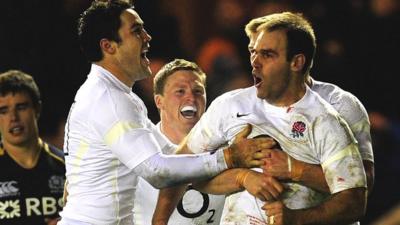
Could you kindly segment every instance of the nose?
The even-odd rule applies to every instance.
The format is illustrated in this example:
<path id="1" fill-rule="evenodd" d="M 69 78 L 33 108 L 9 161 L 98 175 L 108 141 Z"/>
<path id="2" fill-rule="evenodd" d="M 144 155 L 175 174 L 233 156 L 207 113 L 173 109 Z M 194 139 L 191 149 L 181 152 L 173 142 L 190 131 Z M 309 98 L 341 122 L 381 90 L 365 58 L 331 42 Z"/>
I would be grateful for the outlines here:
<path id="1" fill-rule="evenodd" d="M 147 42 L 150 42 L 152 38 L 150 34 L 144 29 L 143 30 L 142 35 L 143 39 Z"/>
<path id="2" fill-rule="evenodd" d="M 19 116 L 18 111 L 19 110 L 14 109 L 10 110 L 10 114 L 9 114 L 11 121 L 17 121 L 19 120 Z"/>
<path id="3" fill-rule="evenodd" d="M 259 64 L 258 59 L 259 57 L 257 53 L 252 53 L 250 58 L 251 62 L 251 64 L 253 68 L 258 67 Z"/>
<path id="4" fill-rule="evenodd" d="M 185 98 L 185 99 L 191 103 L 193 103 L 195 99 L 195 94 L 192 92 L 190 91 L 186 93 Z"/>

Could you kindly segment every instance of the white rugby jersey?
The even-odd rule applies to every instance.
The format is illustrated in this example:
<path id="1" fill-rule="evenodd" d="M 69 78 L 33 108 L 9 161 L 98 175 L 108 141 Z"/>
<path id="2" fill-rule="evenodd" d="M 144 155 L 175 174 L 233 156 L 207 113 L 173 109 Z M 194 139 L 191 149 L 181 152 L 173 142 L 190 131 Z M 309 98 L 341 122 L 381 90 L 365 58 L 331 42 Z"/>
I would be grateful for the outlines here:
<path id="1" fill-rule="evenodd" d="M 211 150 L 227 142 L 231 142 L 235 135 L 248 123 L 254 125 L 250 138 L 262 134 L 267 134 L 277 140 L 283 150 L 294 158 L 308 163 L 321 165 L 331 193 L 335 193 L 348 189 L 358 187 L 366 187 L 366 179 L 361 158 L 354 138 L 347 124 L 332 107 L 316 93 L 307 87 L 306 93 L 303 98 L 289 107 L 276 107 L 257 97 L 255 87 L 250 87 L 229 92 L 215 99 L 202 117 L 189 134 L 188 143 L 190 149 L 197 152 Z M 224 214 L 222 224 L 266 224 L 267 219 L 262 209 L 263 203 L 257 200 L 246 191 L 234 195 L 236 201 L 228 200 Z M 295 209 L 306 208 L 318 205 L 330 195 L 321 193 L 300 184 L 288 182 L 283 185 L 287 187 L 282 199 L 287 208 Z"/>
<path id="2" fill-rule="evenodd" d="M 168 222 L 169 225 L 197 225 L 202 224 L 219 225 L 225 201 L 225 195 L 213 195 L 199 192 L 199 191 L 189 188 L 185 193 L 176 210 L 175 209 Z M 139 177 L 138 185 L 136 189 L 134 205 L 134 225 L 151 225 L 152 216 L 153 216 L 157 201 L 159 192 L 159 190 L 150 185 L 147 181 Z M 172 154 L 175 152 L 165 149 L 163 153 L 168 154 Z M 160 123 L 158 123 L 157 128 L 161 134 Z"/>
<path id="3" fill-rule="evenodd" d="M 318 81 L 312 79 L 311 89 L 316 92 L 325 100 L 332 105 L 348 124 L 358 142 L 359 151 L 363 160 L 374 162 L 370 131 L 370 124 L 368 114 L 365 108 L 358 98 L 351 93 L 346 91 L 335 85 L 330 83 Z"/>
<path id="4" fill-rule="evenodd" d="M 63 218 L 72 219 L 97 225 L 124 224 L 132 224 L 132 212 L 135 188 L 138 177 L 131 170 L 164 147 L 169 148 L 168 142 L 158 132 L 155 126 L 147 117 L 147 110 L 141 99 L 132 92 L 131 88 L 121 82 L 106 70 L 99 66 L 93 64 L 87 79 L 77 92 L 66 123 L 64 147 L 68 196 L 67 203 L 61 214 Z"/>

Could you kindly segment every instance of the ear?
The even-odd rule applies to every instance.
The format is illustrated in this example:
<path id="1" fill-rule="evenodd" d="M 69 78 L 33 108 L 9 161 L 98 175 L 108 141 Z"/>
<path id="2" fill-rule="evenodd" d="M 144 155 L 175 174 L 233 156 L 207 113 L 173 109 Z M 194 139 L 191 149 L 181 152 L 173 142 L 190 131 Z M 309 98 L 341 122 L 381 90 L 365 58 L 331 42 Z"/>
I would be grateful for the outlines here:
<path id="1" fill-rule="evenodd" d="M 292 59 L 291 64 L 291 69 L 296 72 L 301 72 L 304 67 L 306 58 L 305 58 L 304 54 L 299 54 L 295 55 Z"/>
<path id="2" fill-rule="evenodd" d="M 155 94 L 157 95 L 154 95 L 154 99 L 156 106 L 158 109 L 159 110 L 161 110 L 163 106 L 163 96 L 159 94 Z"/>
<path id="3" fill-rule="evenodd" d="M 115 42 L 111 41 L 107 39 L 104 38 L 100 40 L 100 47 L 104 53 L 113 54 L 114 54 L 116 50 L 115 46 Z"/>

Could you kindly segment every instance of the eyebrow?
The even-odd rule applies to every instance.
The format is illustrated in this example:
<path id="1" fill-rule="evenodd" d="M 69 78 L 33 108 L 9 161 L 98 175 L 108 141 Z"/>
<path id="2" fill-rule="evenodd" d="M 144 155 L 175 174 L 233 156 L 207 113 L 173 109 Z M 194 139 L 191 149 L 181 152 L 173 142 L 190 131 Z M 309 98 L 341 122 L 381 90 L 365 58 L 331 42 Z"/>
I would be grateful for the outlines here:
<path id="1" fill-rule="evenodd" d="M 276 50 L 269 48 L 265 49 L 260 49 L 259 52 L 263 54 L 266 54 L 271 53 L 275 55 L 278 55 L 278 52 Z"/>

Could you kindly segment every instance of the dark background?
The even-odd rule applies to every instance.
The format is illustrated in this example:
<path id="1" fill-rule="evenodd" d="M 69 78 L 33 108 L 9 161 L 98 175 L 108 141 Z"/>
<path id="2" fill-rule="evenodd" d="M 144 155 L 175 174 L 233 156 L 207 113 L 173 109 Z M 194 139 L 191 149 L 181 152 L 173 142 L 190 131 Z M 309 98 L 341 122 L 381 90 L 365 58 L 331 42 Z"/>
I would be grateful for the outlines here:
<path id="1" fill-rule="evenodd" d="M 371 195 L 365 223 L 369 223 L 400 201 L 399 181 L 400 169 L 397 162 L 400 158 L 399 148 L 400 132 L 399 120 L 400 110 L 398 79 L 400 64 L 400 21 L 399 0 L 296 1 L 226 0 L 135 0 L 134 4 L 145 23 L 145 28 L 153 38 L 149 55 L 152 61 L 153 72 L 157 72 L 160 66 L 175 58 L 183 58 L 197 62 L 208 74 L 208 103 L 221 93 L 235 88 L 248 86 L 252 84 L 247 48 L 248 40 L 244 32 L 244 25 L 252 18 L 286 10 L 301 12 L 312 22 L 316 33 L 318 46 L 317 54 L 311 74 L 315 79 L 334 83 L 356 95 L 363 103 L 370 115 L 376 167 L 376 185 Z M 41 135 L 56 146 L 62 147 L 63 126 L 75 93 L 85 79 L 90 67 L 80 52 L 76 34 L 76 22 L 80 13 L 90 5 L 90 0 L 21 0 L 19 1 L 2 1 L 0 17 L 0 72 L 12 69 L 18 69 L 33 75 L 38 84 L 42 94 L 43 110 L 40 122 Z M 151 79 L 135 83 L 134 91 L 142 97 L 148 107 L 150 117 L 155 123 L 159 119 L 152 100 Z"/>

